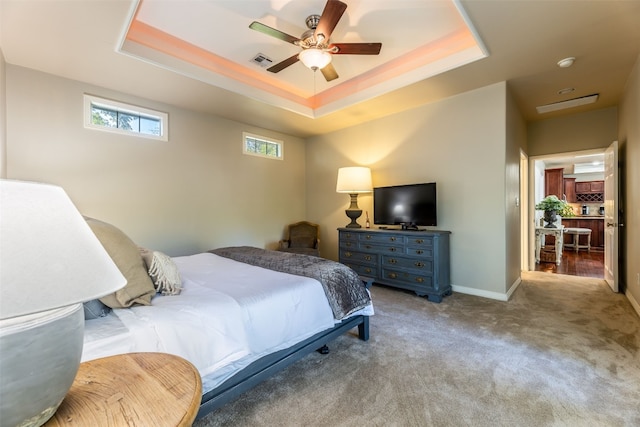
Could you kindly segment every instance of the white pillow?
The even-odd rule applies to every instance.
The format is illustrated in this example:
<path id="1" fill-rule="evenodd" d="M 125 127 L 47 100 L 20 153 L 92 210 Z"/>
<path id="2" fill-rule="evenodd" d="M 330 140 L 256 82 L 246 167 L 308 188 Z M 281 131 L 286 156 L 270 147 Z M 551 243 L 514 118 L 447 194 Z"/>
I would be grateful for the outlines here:
<path id="1" fill-rule="evenodd" d="M 147 267 L 149 276 L 154 284 L 156 292 L 159 292 L 164 295 L 176 295 L 180 293 L 182 288 L 182 283 L 180 274 L 178 268 L 170 257 L 162 252 L 149 250 L 144 248 L 140 248 L 140 252 Z"/>

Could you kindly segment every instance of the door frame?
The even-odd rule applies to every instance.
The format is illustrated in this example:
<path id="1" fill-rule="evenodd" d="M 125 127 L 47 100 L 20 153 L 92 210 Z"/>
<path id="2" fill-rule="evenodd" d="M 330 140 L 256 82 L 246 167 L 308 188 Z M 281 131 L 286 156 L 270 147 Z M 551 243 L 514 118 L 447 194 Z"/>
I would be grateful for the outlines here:
<path id="1" fill-rule="evenodd" d="M 619 199 L 618 141 L 614 141 L 605 151 L 605 207 L 604 230 L 605 254 L 605 266 L 604 277 L 606 282 L 611 288 L 613 292 L 619 292 L 619 263 L 618 259 L 619 225 L 618 213 Z"/>
<path id="2" fill-rule="evenodd" d="M 594 154 L 604 154 L 608 147 L 603 148 L 565 152 L 543 155 L 533 156 L 529 157 L 529 182 L 528 209 L 529 219 L 525 225 L 529 227 L 527 231 L 529 243 L 528 241 L 529 262 L 528 263 L 529 271 L 535 271 L 535 224 L 537 220 L 535 206 L 536 194 L 536 190 L 540 184 L 536 179 L 536 162 L 562 157 L 573 157 L 584 156 Z M 544 186 L 544 177 L 542 177 L 542 186 Z M 614 197 L 618 198 L 617 193 Z M 617 269 L 617 265 L 614 267 Z"/>

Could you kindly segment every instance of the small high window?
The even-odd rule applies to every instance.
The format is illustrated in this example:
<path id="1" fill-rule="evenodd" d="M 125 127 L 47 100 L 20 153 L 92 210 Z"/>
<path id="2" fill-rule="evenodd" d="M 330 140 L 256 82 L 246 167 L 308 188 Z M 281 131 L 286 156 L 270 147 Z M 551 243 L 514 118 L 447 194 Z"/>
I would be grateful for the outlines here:
<path id="1" fill-rule="evenodd" d="M 85 120 L 85 127 L 88 128 L 123 134 L 134 135 L 142 137 L 164 141 L 168 141 L 168 114 L 136 106 L 130 105 L 85 94 L 84 98 Z"/>
<path id="2" fill-rule="evenodd" d="M 283 142 L 278 140 L 243 132 L 243 153 L 274 159 L 283 159 Z"/>

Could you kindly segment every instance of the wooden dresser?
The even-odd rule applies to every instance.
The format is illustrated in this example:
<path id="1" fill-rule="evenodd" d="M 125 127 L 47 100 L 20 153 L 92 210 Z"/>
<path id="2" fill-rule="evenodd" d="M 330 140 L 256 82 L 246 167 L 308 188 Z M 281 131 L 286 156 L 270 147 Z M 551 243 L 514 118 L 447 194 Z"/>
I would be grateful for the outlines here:
<path id="1" fill-rule="evenodd" d="M 371 277 L 377 283 L 414 291 L 419 296 L 426 296 L 430 301 L 441 302 L 443 297 L 451 294 L 450 276 L 449 231 L 417 231 L 339 228 L 339 261 L 355 270 L 359 275 Z"/>

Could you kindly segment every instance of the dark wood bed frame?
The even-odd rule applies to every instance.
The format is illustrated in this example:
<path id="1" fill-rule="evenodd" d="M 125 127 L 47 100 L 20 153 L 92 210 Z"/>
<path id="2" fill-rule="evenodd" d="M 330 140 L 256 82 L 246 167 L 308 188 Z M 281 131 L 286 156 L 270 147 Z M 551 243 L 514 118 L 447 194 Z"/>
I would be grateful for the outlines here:
<path id="1" fill-rule="evenodd" d="M 261 382 L 307 355 L 326 346 L 329 342 L 353 328 L 358 326 L 358 337 L 365 342 L 369 339 L 369 316 L 358 315 L 345 320 L 330 329 L 321 332 L 291 347 L 265 356 L 257 360 L 212 390 L 204 394 L 196 419 L 200 419 L 234 399 Z"/>

